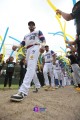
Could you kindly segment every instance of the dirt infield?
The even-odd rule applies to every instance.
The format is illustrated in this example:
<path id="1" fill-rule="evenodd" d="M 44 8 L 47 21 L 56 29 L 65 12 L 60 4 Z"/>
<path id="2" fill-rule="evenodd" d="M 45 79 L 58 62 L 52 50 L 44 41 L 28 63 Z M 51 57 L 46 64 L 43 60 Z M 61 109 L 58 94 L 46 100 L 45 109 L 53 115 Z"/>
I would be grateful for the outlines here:
<path id="1" fill-rule="evenodd" d="M 19 102 L 12 102 L 9 100 L 11 95 L 15 93 L 16 93 L 17 90 L 0 90 L 0 120 L 80 120 L 80 93 L 75 90 L 73 86 L 68 86 L 64 88 L 60 88 L 54 91 L 45 91 L 43 90 L 45 89 L 41 88 L 38 93 L 32 93 L 33 89 L 30 89 L 29 95 L 23 101 L 18 103 Z M 35 112 L 33 109 L 36 107 L 34 106 L 38 106 L 39 110 L 38 112 Z"/>

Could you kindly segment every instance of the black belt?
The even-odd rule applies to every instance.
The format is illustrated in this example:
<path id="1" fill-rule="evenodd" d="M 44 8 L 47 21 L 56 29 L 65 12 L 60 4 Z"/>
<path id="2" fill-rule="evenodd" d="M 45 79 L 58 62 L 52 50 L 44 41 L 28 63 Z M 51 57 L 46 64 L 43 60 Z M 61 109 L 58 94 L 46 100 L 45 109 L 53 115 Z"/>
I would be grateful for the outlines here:
<path id="1" fill-rule="evenodd" d="M 44 62 L 47 63 L 52 63 L 52 61 L 50 62 Z"/>
<path id="2" fill-rule="evenodd" d="M 32 44 L 34 45 L 30 45 L 26 47 L 27 49 L 35 45 L 41 45 L 39 44 Z"/>

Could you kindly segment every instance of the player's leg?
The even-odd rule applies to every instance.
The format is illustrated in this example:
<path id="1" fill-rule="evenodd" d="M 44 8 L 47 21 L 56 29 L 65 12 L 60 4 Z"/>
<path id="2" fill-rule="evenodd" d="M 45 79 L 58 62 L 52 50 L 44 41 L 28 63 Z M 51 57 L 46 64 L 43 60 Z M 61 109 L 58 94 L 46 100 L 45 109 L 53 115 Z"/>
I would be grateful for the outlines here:
<path id="1" fill-rule="evenodd" d="M 27 65 L 27 72 L 26 73 L 22 84 L 18 91 L 19 91 L 20 94 L 18 94 L 11 96 L 11 100 L 15 101 L 19 101 L 23 100 L 24 96 L 27 95 L 28 95 L 29 87 L 30 89 L 30 84 L 34 76 L 37 64 L 39 53 L 39 46 L 34 46 L 32 47 L 27 50 L 28 54 Z"/>
<path id="2" fill-rule="evenodd" d="M 55 84 L 54 80 L 53 67 L 51 63 L 50 63 L 48 67 L 49 68 L 49 72 L 51 80 L 51 88 L 50 86 L 49 90 L 53 91 L 51 90 L 55 90 Z"/>
<path id="3" fill-rule="evenodd" d="M 48 86 L 49 86 L 49 82 L 48 75 L 48 63 L 45 63 L 43 69 L 43 74 L 45 81 L 45 85 Z"/>
<path id="4" fill-rule="evenodd" d="M 6 73 L 4 81 L 4 88 L 7 86 L 9 75 Z"/>
<path id="5" fill-rule="evenodd" d="M 12 78 L 13 74 L 11 73 L 9 76 L 9 88 L 11 88 L 12 82 Z"/>
<path id="6" fill-rule="evenodd" d="M 35 91 L 32 92 L 36 92 L 37 93 L 39 88 L 41 87 L 39 80 L 37 76 L 36 72 L 35 70 L 35 74 L 33 78 L 33 81 L 35 85 Z"/>

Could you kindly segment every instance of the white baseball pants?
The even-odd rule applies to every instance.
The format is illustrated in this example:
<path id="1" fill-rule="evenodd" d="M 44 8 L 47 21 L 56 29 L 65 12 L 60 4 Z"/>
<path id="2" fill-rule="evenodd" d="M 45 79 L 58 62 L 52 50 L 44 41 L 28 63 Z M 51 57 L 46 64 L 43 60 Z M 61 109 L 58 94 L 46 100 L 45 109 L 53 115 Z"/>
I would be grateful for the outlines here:
<path id="1" fill-rule="evenodd" d="M 19 92 L 21 92 L 27 95 L 28 95 L 29 87 L 30 89 L 30 84 L 33 78 L 34 80 L 34 77 L 36 82 L 36 84 L 38 79 L 36 79 L 37 78 L 35 74 L 37 73 L 35 72 L 36 70 L 37 63 L 39 55 L 39 47 L 40 49 L 39 45 L 35 45 L 27 49 L 26 59 L 27 61 L 27 71 L 24 78 L 23 82 L 19 90 Z"/>

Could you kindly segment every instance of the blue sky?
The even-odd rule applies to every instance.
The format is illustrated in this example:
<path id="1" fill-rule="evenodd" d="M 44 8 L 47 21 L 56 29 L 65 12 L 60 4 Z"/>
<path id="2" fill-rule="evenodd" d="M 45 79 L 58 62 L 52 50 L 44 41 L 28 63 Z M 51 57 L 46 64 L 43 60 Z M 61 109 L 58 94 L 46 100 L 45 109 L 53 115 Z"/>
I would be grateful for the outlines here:
<path id="1" fill-rule="evenodd" d="M 36 29 L 42 31 L 46 39 L 47 43 L 50 47 L 50 49 L 53 49 L 55 51 L 62 51 L 60 47 L 65 48 L 64 38 L 60 36 L 55 35 L 55 36 L 48 34 L 50 32 L 55 33 L 53 32 L 61 31 L 60 25 L 57 20 L 55 16 L 55 12 L 52 9 L 47 2 L 47 0 L 0 0 L 0 34 L 2 37 L 2 39 L 8 26 L 9 28 L 4 44 L 5 44 L 6 51 L 6 55 L 9 56 L 11 49 L 12 45 L 16 44 L 20 44 L 18 42 L 8 37 L 11 36 L 21 41 L 23 39 L 24 35 L 28 33 L 29 32 L 28 27 L 27 25 L 28 21 L 33 20 L 36 24 Z M 73 5 L 73 4 L 72 0 L 51 0 L 52 3 L 58 8 L 64 11 L 65 12 L 71 12 Z M 66 22 L 66 33 L 70 35 L 74 38 L 75 38 L 76 31 L 75 30 L 74 21 L 72 20 L 73 21 Z M 61 18 L 60 20 L 63 26 L 64 26 L 64 20 Z"/>

